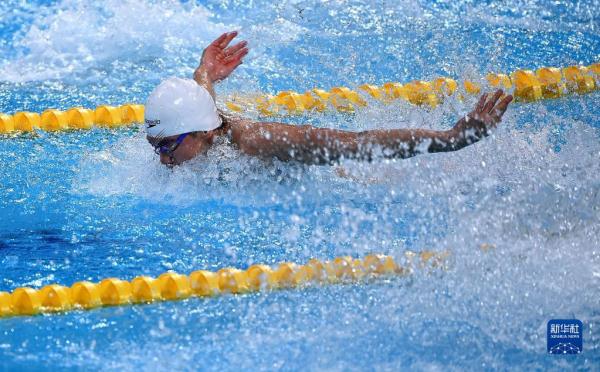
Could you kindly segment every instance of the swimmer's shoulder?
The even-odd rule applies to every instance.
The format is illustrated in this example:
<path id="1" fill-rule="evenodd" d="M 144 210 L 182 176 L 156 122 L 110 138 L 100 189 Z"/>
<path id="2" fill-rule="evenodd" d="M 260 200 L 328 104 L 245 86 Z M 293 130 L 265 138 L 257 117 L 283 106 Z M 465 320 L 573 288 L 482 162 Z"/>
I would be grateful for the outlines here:
<path id="1" fill-rule="evenodd" d="M 238 118 L 229 122 L 230 126 L 229 130 L 230 136 L 232 143 L 238 146 L 242 151 L 247 152 L 252 152 L 249 147 L 255 147 L 251 145 L 253 142 L 252 140 L 255 136 L 255 134 L 259 127 L 259 123 L 245 118 Z"/>
<path id="2" fill-rule="evenodd" d="M 232 139 L 236 142 L 244 137 L 249 133 L 254 130 L 255 122 L 251 120 L 243 118 L 236 118 L 236 120 L 230 121 L 229 124 L 230 128 L 229 129 Z"/>

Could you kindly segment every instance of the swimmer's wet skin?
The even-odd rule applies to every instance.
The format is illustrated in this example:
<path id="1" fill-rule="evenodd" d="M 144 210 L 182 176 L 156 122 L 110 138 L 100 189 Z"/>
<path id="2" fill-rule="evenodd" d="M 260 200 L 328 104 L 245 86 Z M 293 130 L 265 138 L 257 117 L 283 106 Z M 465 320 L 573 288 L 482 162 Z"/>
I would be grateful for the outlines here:
<path id="1" fill-rule="evenodd" d="M 379 158 L 407 158 L 423 153 L 455 151 L 476 142 L 485 137 L 497 126 L 513 98 L 499 90 L 490 95 L 482 94 L 474 110 L 457 122 L 451 130 L 439 131 L 420 129 L 393 129 L 353 132 L 302 125 L 292 125 L 275 122 L 256 122 L 240 117 L 229 115 L 217 109 L 213 84 L 228 77 L 243 61 L 249 50 L 245 41 L 229 46 L 232 40 L 237 36 L 237 32 L 229 32 L 222 35 L 206 48 L 192 80 L 172 78 L 161 83 L 151 94 L 146 104 L 146 129 L 149 141 L 155 148 L 163 164 L 171 166 L 180 164 L 206 152 L 213 143 L 215 136 L 229 136 L 233 144 L 246 154 L 267 159 L 275 157 L 283 161 L 296 161 L 308 164 L 332 164 L 342 159 L 351 159 L 369 161 Z"/>

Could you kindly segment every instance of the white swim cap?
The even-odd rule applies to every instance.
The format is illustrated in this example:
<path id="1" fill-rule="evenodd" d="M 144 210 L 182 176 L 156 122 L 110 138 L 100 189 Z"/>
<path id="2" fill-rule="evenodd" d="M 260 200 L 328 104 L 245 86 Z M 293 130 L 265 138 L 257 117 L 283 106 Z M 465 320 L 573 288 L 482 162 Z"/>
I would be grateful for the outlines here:
<path id="1" fill-rule="evenodd" d="M 207 90 L 193 80 L 173 77 L 162 82 L 152 91 L 146 103 L 145 110 L 145 127 L 147 135 L 153 137 L 165 137 L 198 131 L 208 131 L 218 128 L 221 124 L 221 119 L 218 114 L 214 100 Z"/>

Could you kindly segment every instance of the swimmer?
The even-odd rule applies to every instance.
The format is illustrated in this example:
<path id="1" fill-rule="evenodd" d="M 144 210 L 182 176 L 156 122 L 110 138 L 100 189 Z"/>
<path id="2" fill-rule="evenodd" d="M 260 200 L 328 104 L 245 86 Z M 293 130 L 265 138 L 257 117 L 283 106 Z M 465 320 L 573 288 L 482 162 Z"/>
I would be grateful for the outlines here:
<path id="1" fill-rule="evenodd" d="M 248 46 L 245 40 L 229 47 L 238 32 L 230 32 L 222 35 L 208 46 L 204 51 L 192 79 L 169 78 L 156 87 L 147 100 L 145 115 L 145 127 L 148 140 L 160 156 L 161 163 L 170 166 L 178 165 L 208 151 L 217 136 L 228 136 L 232 144 L 245 154 L 266 159 L 276 158 L 283 161 L 295 161 L 308 164 L 333 164 L 343 159 L 370 161 L 380 158 L 406 158 L 425 153 L 456 151 L 476 142 L 489 135 L 490 131 L 497 126 L 512 99 L 511 95 L 503 96 L 502 90 L 497 90 L 494 94 L 481 96 L 474 110 L 459 120 L 450 130 L 440 131 L 421 129 L 386 129 L 357 132 L 314 127 L 309 125 L 293 125 L 275 122 L 256 122 L 245 118 L 228 115 L 217 109 L 215 96 L 214 85 L 226 78 L 241 64 L 248 51 Z"/>

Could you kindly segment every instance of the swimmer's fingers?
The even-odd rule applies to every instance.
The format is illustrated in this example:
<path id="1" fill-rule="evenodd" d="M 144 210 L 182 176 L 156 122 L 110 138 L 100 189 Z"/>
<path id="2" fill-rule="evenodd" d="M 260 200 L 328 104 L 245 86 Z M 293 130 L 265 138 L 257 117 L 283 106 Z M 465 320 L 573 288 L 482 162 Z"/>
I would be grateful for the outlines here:
<path id="1" fill-rule="evenodd" d="M 237 63 L 238 66 L 241 62 L 243 57 L 248 53 L 248 49 L 244 47 L 241 48 L 234 53 L 230 55 L 223 59 L 224 64 Z"/>
<path id="2" fill-rule="evenodd" d="M 211 46 L 220 47 L 221 43 L 225 40 L 229 33 L 227 32 L 225 33 L 224 33 L 216 39 L 209 45 Z"/>
<path id="3" fill-rule="evenodd" d="M 237 67 L 243 63 L 242 59 L 238 59 L 240 60 L 233 61 L 227 64 L 227 68 L 230 72 L 230 73 L 234 71 Z"/>
<path id="4" fill-rule="evenodd" d="M 497 90 L 494 94 L 486 103 L 483 108 L 483 112 L 485 113 L 489 113 L 495 106 L 499 98 L 503 95 L 503 91 L 501 90 Z"/>
<path id="5" fill-rule="evenodd" d="M 485 93 L 483 94 L 482 94 L 478 102 L 474 111 L 476 112 L 480 112 L 482 111 L 484 106 L 487 99 L 487 94 Z"/>
<path id="6" fill-rule="evenodd" d="M 246 41 L 242 41 L 230 47 L 226 48 L 223 52 L 226 58 L 227 57 L 234 54 L 235 53 L 246 46 L 247 44 L 247 42 Z"/>
<path id="7" fill-rule="evenodd" d="M 505 97 L 494 107 L 492 114 L 493 117 L 499 122 L 506 111 L 508 107 L 508 106 L 513 99 L 513 95 L 509 95 Z"/>
<path id="8" fill-rule="evenodd" d="M 228 46 L 231 41 L 237 36 L 237 31 L 232 31 L 234 32 L 227 33 L 225 38 L 222 40 L 218 46 L 219 48 L 224 49 Z"/>

